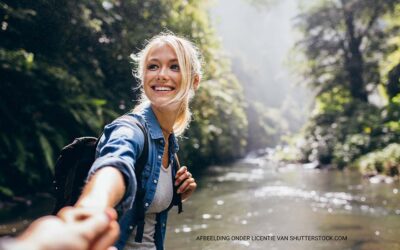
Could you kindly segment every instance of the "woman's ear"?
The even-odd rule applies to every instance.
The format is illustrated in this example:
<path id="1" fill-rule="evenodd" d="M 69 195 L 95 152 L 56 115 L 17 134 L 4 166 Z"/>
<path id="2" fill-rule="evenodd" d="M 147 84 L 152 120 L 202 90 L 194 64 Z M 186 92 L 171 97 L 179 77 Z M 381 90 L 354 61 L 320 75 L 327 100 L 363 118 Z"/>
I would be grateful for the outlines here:
<path id="1" fill-rule="evenodd" d="M 195 75 L 193 85 L 195 92 L 198 88 L 200 83 L 200 76 L 199 75 Z"/>

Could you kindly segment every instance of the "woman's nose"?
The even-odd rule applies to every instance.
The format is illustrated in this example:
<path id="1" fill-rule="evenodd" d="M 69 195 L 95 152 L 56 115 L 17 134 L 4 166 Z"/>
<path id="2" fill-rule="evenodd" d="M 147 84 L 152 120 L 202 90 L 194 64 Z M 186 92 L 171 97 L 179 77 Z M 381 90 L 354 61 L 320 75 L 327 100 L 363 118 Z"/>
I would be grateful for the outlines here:
<path id="1" fill-rule="evenodd" d="M 161 80 L 166 80 L 168 77 L 167 68 L 165 67 L 161 67 L 158 73 L 158 79 Z"/>

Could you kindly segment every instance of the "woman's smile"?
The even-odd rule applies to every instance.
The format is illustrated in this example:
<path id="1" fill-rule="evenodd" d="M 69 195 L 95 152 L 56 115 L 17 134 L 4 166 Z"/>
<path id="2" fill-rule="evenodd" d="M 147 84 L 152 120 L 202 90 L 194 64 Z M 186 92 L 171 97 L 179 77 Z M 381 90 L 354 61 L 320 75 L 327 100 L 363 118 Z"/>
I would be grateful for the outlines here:
<path id="1" fill-rule="evenodd" d="M 153 86 L 152 89 L 156 91 L 171 91 L 175 89 L 176 88 L 164 86 Z"/>
<path id="2" fill-rule="evenodd" d="M 161 92 L 158 94 L 171 94 L 173 91 L 174 93 L 175 87 L 171 86 L 161 85 L 153 85 L 155 86 L 151 86 L 151 89 L 156 92 Z"/>

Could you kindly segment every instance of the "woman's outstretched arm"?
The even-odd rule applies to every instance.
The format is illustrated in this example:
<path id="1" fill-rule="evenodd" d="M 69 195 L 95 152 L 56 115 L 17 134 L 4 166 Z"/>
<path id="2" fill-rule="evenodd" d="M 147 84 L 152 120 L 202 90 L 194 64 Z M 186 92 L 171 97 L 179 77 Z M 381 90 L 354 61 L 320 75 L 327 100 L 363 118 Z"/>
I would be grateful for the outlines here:
<path id="1" fill-rule="evenodd" d="M 124 212 L 131 208 L 135 197 L 137 183 L 136 179 L 135 168 L 136 160 L 140 155 L 143 149 L 144 141 L 144 134 L 138 126 L 121 120 L 116 120 L 105 127 L 103 135 L 100 139 L 97 148 L 97 157 L 88 174 L 87 184 L 85 186 L 80 197 L 75 206 L 80 207 L 89 207 L 103 210 L 107 208 L 116 206 Z"/>
<path id="2" fill-rule="evenodd" d="M 122 198 L 125 192 L 125 185 L 122 173 L 118 169 L 111 167 L 104 167 L 95 172 L 85 186 L 79 199 L 75 205 L 76 209 L 65 208 L 60 210 L 57 216 L 67 223 L 71 223 L 89 218 L 101 212 L 108 211 L 110 207 L 114 207 Z M 119 228 L 116 221 L 113 226 L 108 226 L 105 230 L 104 235 L 119 235 Z M 109 240 L 109 236 L 97 239 L 96 245 L 101 246 L 108 243 Z M 94 250 L 99 248 L 90 248 Z M 114 237 L 112 242 L 115 241 Z M 115 213 L 115 219 L 117 217 Z"/>
<path id="3" fill-rule="evenodd" d="M 89 180 L 85 186 L 82 193 L 75 206 L 79 207 L 83 207 L 94 208 L 104 210 L 110 207 L 114 207 L 120 202 L 124 195 L 126 187 L 125 186 L 123 175 L 119 170 L 113 167 L 103 167 L 96 172 Z"/>

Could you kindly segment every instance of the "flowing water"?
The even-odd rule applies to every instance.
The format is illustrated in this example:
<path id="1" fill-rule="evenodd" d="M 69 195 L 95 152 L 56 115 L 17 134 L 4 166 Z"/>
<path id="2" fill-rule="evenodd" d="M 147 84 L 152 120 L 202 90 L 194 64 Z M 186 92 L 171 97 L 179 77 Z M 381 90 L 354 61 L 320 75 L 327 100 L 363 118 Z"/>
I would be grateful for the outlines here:
<path id="1" fill-rule="evenodd" d="M 243 160 L 231 166 L 222 166 L 209 169 L 198 183 L 198 189 L 192 199 L 184 203 L 184 213 L 178 215 L 174 210 L 170 213 L 166 244 L 167 249 L 294 249 L 298 250 L 319 249 L 354 249 L 373 250 L 400 249 L 400 205 L 399 182 L 389 184 L 381 183 L 372 184 L 355 172 L 307 169 L 303 166 L 289 165 L 278 167 L 276 163 L 259 158 Z"/>
<path id="2" fill-rule="evenodd" d="M 167 230 L 166 249 L 280 249 L 287 250 L 330 249 L 391 250 L 400 249 L 400 188 L 398 182 L 374 184 L 363 178 L 357 172 L 307 169 L 303 166 L 289 165 L 277 166 L 280 164 L 261 158 L 249 158 L 228 166 L 214 166 L 204 172 L 198 182 L 198 188 L 192 198 L 184 204 L 184 213 L 178 215 L 175 207 L 170 211 Z M 13 209 L 0 208 L 0 236 L 21 231 L 34 218 L 51 212 L 52 199 L 44 194 L 32 198 L 33 203 L 28 206 L 13 207 Z"/>

